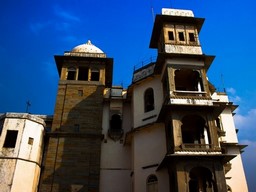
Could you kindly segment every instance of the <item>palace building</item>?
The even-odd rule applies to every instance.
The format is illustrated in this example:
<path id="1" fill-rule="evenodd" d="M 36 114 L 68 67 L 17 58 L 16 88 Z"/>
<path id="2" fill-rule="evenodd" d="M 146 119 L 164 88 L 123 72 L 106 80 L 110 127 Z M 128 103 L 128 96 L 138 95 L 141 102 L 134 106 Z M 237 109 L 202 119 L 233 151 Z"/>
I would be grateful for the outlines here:
<path id="1" fill-rule="evenodd" d="M 162 9 L 162 15 L 156 15 L 149 47 L 157 50 L 157 57 L 155 61 L 135 70 L 132 75 L 132 81 L 128 88 L 112 85 L 113 67 L 113 58 L 109 58 L 104 52 L 89 41 L 85 44 L 79 45 L 61 55 L 54 56 L 59 76 L 58 90 L 54 112 L 53 116 L 39 115 L 24 113 L 5 113 L 0 116 L 0 126 L 1 130 L 0 143 L 0 187 L 3 192 L 116 192 L 233 192 L 248 192 L 241 156 L 244 145 L 239 144 L 233 118 L 233 111 L 238 107 L 228 100 L 226 93 L 217 91 L 207 77 L 207 72 L 214 60 L 215 56 L 203 54 L 199 39 L 200 31 L 204 22 L 204 18 L 196 18 L 191 10 Z"/>

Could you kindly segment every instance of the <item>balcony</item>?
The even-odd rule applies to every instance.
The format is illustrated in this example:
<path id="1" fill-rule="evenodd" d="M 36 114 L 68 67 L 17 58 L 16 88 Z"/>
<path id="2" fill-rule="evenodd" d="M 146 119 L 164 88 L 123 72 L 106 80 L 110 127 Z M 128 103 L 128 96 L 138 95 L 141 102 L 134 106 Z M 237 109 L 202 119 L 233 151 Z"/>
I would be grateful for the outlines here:
<path id="1" fill-rule="evenodd" d="M 212 144 L 200 144 L 188 143 L 184 143 L 179 146 L 179 147 L 175 149 L 175 153 L 178 154 L 221 154 L 222 152 L 220 147 L 213 146 Z"/>
<path id="2" fill-rule="evenodd" d="M 213 104 L 212 100 L 211 99 L 206 92 L 192 91 L 184 91 L 176 90 L 170 93 L 170 97 L 167 96 L 166 98 L 167 100 L 166 104 L 170 104 L 187 105 L 203 105 L 212 106 Z"/>
<path id="3" fill-rule="evenodd" d="M 173 90 L 173 95 L 176 97 L 185 97 L 183 96 L 189 97 L 187 96 L 194 97 L 200 97 L 198 98 L 202 97 L 206 97 L 207 96 L 207 92 L 197 91 L 189 91 L 175 90 L 174 92 Z"/>

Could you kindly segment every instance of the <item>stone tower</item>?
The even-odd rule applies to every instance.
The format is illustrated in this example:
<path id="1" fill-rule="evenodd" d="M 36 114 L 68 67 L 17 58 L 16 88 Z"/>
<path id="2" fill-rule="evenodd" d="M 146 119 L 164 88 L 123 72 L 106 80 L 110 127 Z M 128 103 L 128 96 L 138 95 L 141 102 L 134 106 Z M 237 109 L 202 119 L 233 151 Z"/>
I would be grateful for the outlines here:
<path id="1" fill-rule="evenodd" d="M 168 170 L 170 185 L 170 191 L 227 191 L 226 174 L 229 170 L 230 160 L 236 156 L 227 152 L 236 149 L 235 155 L 239 154 L 241 146 L 237 142 L 228 143 L 223 137 L 232 126 L 227 125 L 225 132 L 222 127 L 225 123 L 224 119 L 220 120 L 224 113 L 232 119 L 232 112 L 235 108 L 232 103 L 222 98 L 220 93 L 214 95 L 215 89 L 208 80 L 206 73 L 215 56 L 204 55 L 202 50 L 198 36 L 205 19 L 194 17 L 193 12 L 188 10 L 162 9 L 162 15 L 156 15 L 150 46 L 158 50 L 158 56 L 155 68 L 156 73 L 160 74 L 163 85 L 163 97 L 164 99 L 158 119 L 160 122 L 164 122 L 165 126 L 167 148 L 167 152 L 158 169 L 167 168 Z M 246 190 L 246 183 L 243 176 L 240 182 L 244 184 Z"/>
<path id="2" fill-rule="evenodd" d="M 104 88 L 112 86 L 112 79 L 113 59 L 108 57 L 98 48 L 89 41 L 85 44 L 79 45 L 69 52 L 65 52 L 63 56 L 55 56 L 55 60 L 60 78 L 58 87 L 58 91 L 52 127 L 51 131 L 47 135 L 47 142 L 45 151 L 43 164 L 44 168 L 42 173 L 40 187 L 39 191 L 52 192 L 88 191 L 93 192 L 99 190 L 100 157 L 101 151 L 102 130 L 103 100 Z"/>
<path id="3" fill-rule="evenodd" d="M 241 150 L 244 146 L 238 144 L 237 136 L 233 118 L 233 112 L 236 107 L 228 99 L 225 93 L 217 92 L 207 77 L 207 72 L 215 57 L 204 54 L 198 37 L 202 26 L 204 22 L 204 18 L 195 18 L 191 10 L 162 9 L 162 15 L 156 15 L 150 43 L 150 48 L 158 49 L 156 62 L 152 62 L 134 71 L 132 83 L 127 92 L 131 103 L 132 129 L 126 135 L 125 145 L 130 145 L 132 154 L 132 172 L 131 176 L 133 191 L 137 192 L 146 191 L 155 192 L 159 191 L 163 192 L 205 191 L 248 191 L 241 158 Z"/>

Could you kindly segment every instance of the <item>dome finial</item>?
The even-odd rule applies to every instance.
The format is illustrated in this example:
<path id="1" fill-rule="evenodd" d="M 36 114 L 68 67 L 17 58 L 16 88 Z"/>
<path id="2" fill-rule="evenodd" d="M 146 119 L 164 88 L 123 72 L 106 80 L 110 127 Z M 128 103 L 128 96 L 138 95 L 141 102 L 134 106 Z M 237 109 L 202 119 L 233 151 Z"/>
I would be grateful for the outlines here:
<path id="1" fill-rule="evenodd" d="M 72 52 L 87 53 L 104 53 L 104 52 L 94 45 L 92 44 L 90 40 L 88 40 L 87 43 L 82 44 L 77 46 L 70 51 Z"/>

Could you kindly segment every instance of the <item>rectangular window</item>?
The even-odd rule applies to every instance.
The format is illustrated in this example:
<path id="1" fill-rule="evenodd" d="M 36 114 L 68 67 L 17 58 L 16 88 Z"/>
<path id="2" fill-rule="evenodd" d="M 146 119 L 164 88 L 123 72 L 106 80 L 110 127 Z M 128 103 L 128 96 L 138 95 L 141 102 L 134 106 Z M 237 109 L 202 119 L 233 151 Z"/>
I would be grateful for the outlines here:
<path id="1" fill-rule="evenodd" d="M 69 70 L 67 76 L 67 80 L 75 80 L 76 78 L 76 71 L 74 70 Z"/>
<path id="2" fill-rule="evenodd" d="M 173 31 L 168 31 L 168 36 L 169 40 L 173 41 L 174 39 L 174 35 Z"/>
<path id="3" fill-rule="evenodd" d="M 185 39 L 184 32 L 178 32 L 180 42 L 181 41 L 185 41 Z"/>
<path id="4" fill-rule="evenodd" d="M 79 80 L 88 81 L 88 73 L 89 69 L 86 67 L 79 67 L 78 81 Z"/>
<path id="5" fill-rule="evenodd" d="M 75 124 L 74 127 L 74 132 L 80 132 L 80 125 L 79 124 Z"/>
<path id="6" fill-rule="evenodd" d="M 83 90 L 78 90 L 78 94 L 79 96 L 83 96 Z"/>
<path id="7" fill-rule="evenodd" d="M 91 81 L 99 81 L 99 78 L 100 74 L 98 69 L 92 69 L 91 72 Z"/>
<path id="8" fill-rule="evenodd" d="M 189 33 L 189 41 L 191 42 L 195 42 L 195 37 L 194 33 Z"/>
<path id="9" fill-rule="evenodd" d="M 7 130 L 7 132 L 5 140 L 3 147 L 8 148 L 15 148 L 17 138 L 18 132 L 19 131 L 13 130 Z"/>
<path id="10" fill-rule="evenodd" d="M 29 137 L 28 142 L 29 145 L 33 145 L 34 139 L 34 138 Z"/>

